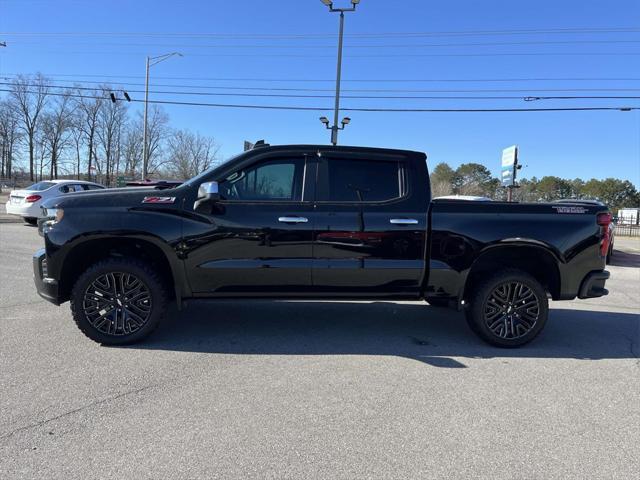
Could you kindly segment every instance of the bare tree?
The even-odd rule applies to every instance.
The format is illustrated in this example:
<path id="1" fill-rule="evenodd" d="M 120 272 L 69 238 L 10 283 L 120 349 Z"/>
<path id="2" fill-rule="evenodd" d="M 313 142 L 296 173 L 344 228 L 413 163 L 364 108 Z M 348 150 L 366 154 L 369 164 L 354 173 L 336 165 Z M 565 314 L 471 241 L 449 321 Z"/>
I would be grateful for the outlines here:
<path id="1" fill-rule="evenodd" d="M 42 129 L 38 129 L 35 133 L 34 140 L 34 159 L 35 179 L 36 181 L 44 179 L 43 175 L 44 169 L 48 164 L 46 161 L 47 153 L 46 139 L 44 133 Z M 39 173 L 39 179 L 38 176 L 38 171 Z"/>
<path id="2" fill-rule="evenodd" d="M 17 143 L 20 139 L 19 121 L 20 121 L 15 108 L 11 101 L 0 101 L 0 176 L 7 177 L 11 177 L 13 169 L 14 150 Z"/>
<path id="3" fill-rule="evenodd" d="M 148 117 L 147 138 L 148 154 L 148 162 L 147 171 L 151 174 L 155 173 L 162 167 L 162 146 L 169 133 L 169 118 L 166 112 L 158 105 L 153 105 L 149 108 Z"/>
<path id="4" fill-rule="evenodd" d="M 30 181 L 34 179 L 34 158 L 35 136 L 41 114 L 45 106 L 49 90 L 47 84 L 48 80 L 40 74 L 37 74 L 33 77 L 20 75 L 12 82 L 11 93 L 10 93 L 16 104 L 22 120 L 21 127 L 26 135 L 28 144 L 29 156 Z"/>
<path id="5" fill-rule="evenodd" d="M 71 118 L 70 135 L 75 150 L 76 162 L 76 167 L 74 168 L 77 180 L 80 180 L 81 176 L 81 150 L 85 136 L 82 123 L 82 117 L 76 109 L 74 116 L 73 114 Z"/>
<path id="6" fill-rule="evenodd" d="M 84 90 L 80 90 L 77 100 L 77 110 L 79 118 L 79 125 L 86 138 L 87 152 L 87 174 L 90 178 L 92 164 L 96 159 L 96 131 L 101 110 L 104 104 L 103 91 L 95 91 L 88 93 Z"/>
<path id="7" fill-rule="evenodd" d="M 453 188 L 452 184 L 447 182 L 443 180 L 439 180 L 433 181 L 432 179 L 431 184 L 431 193 L 433 197 L 447 196 L 453 194 Z"/>
<path id="8" fill-rule="evenodd" d="M 50 157 L 50 179 L 58 178 L 58 172 L 59 160 L 64 149 L 69 145 L 70 140 L 70 131 L 72 127 L 73 105 L 68 95 L 64 95 L 57 98 L 51 110 L 45 112 L 42 117 L 42 131 L 46 148 Z"/>
<path id="9" fill-rule="evenodd" d="M 180 179 L 185 179 L 190 178 L 210 168 L 217 162 L 219 148 L 216 144 L 213 138 L 207 137 L 192 133 L 186 130 L 176 130 L 168 141 L 168 156 L 167 167 L 171 175 Z"/>
<path id="10" fill-rule="evenodd" d="M 139 121 L 128 125 L 124 133 L 123 137 L 122 154 L 124 158 L 124 174 L 128 176 L 135 177 L 136 173 L 142 164 L 143 146 L 142 123 Z"/>
<path id="11" fill-rule="evenodd" d="M 96 133 L 104 156 L 102 160 L 102 165 L 97 165 L 99 171 L 104 171 L 105 185 L 110 186 L 119 152 L 119 142 L 122 130 L 126 119 L 127 111 L 126 105 L 119 101 L 117 102 L 105 102 L 99 112 Z"/>

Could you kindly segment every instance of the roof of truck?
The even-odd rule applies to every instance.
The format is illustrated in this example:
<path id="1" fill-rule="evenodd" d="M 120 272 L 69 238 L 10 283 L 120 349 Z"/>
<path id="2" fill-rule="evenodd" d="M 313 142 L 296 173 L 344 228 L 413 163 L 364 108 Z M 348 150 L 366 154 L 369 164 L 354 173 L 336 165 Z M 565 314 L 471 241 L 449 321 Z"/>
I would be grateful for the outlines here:
<path id="1" fill-rule="evenodd" d="M 418 155 L 427 155 L 423 152 L 403 149 L 398 149 L 378 147 L 357 146 L 349 145 L 338 145 L 314 144 L 292 144 L 276 145 L 262 144 L 244 153 L 260 151 L 315 150 L 328 152 L 341 151 L 381 152 L 379 153 L 398 153 Z"/>

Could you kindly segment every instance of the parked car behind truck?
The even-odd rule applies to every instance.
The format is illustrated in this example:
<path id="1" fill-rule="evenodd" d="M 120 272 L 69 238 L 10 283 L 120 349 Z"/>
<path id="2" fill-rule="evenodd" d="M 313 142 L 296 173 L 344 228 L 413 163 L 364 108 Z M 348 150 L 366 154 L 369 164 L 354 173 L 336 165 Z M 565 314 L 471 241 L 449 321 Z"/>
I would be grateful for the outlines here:
<path id="1" fill-rule="evenodd" d="M 37 293 L 56 305 L 70 300 L 74 321 L 87 337 L 105 344 L 125 344 L 143 339 L 157 327 L 169 301 L 183 302 L 186 298 L 298 298 L 424 300 L 434 305 L 463 308 L 469 325 L 481 338 L 497 346 L 512 347 L 530 342 L 543 328 L 548 318 L 548 299 L 561 300 L 606 296 L 605 282 L 609 274 L 604 268 L 608 242 L 609 211 L 597 205 L 524 204 L 449 200 L 431 201 L 425 153 L 411 151 L 343 146 L 296 145 L 255 148 L 170 190 L 124 189 L 117 192 L 95 192 L 63 198 L 45 204 L 49 220 L 42 225 L 46 247 L 34 254 L 33 262 Z"/>
<path id="2" fill-rule="evenodd" d="M 38 218 L 42 217 L 41 206 L 45 201 L 64 194 L 75 192 L 94 190 L 103 190 L 105 187 L 96 183 L 78 180 L 44 180 L 36 183 L 21 190 L 15 190 L 11 192 L 6 204 L 6 210 L 8 214 L 22 217 L 28 224 L 36 225 Z"/>

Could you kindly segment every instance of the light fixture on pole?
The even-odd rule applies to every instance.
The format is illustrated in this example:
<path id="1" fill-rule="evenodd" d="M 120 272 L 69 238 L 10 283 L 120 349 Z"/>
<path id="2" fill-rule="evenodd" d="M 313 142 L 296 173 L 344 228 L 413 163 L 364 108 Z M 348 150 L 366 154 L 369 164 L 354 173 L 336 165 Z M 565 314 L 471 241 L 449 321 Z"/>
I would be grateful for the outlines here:
<path id="1" fill-rule="evenodd" d="M 338 139 L 338 131 L 344 129 L 345 125 L 349 123 L 350 119 L 345 117 L 346 122 L 342 121 L 342 127 L 338 127 L 339 110 L 340 100 L 341 71 L 344 27 L 344 12 L 356 11 L 356 7 L 360 2 L 360 0 L 351 0 L 351 8 L 335 8 L 332 0 L 320 0 L 324 5 L 328 7 L 330 12 L 340 12 L 340 21 L 338 47 L 336 82 L 333 126 L 329 127 L 328 123 L 324 123 L 326 127 L 331 130 L 331 142 L 333 145 L 337 145 Z"/>
<path id="2" fill-rule="evenodd" d="M 148 151 L 147 136 L 148 124 L 147 120 L 148 116 L 148 107 L 149 73 L 150 67 L 155 65 L 173 56 L 184 56 L 178 52 L 172 52 L 170 53 L 153 57 L 146 56 L 146 69 L 145 92 L 144 108 L 143 129 L 143 157 L 142 180 L 145 181 L 148 173 Z"/>
<path id="3" fill-rule="evenodd" d="M 321 122 L 325 125 L 326 129 L 331 130 L 332 132 L 332 140 L 335 132 L 336 138 L 337 140 L 337 131 L 346 129 L 345 128 L 345 126 L 349 124 L 351 120 L 350 117 L 344 117 L 341 122 L 341 126 L 339 127 L 335 125 L 334 126 L 330 126 L 330 122 L 328 118 L 324 116 L 323 116 L 319 118 Z M 336 143 L 332 142 L 335 146 L 337 142 Z"/>

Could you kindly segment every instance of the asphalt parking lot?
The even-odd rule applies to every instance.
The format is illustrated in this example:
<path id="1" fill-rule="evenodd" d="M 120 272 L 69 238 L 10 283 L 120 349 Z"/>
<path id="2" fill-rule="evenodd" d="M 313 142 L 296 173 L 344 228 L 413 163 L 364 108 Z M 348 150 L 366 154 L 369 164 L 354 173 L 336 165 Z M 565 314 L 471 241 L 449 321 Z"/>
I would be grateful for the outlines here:
<path id="1" fill-rule="evenodd" d="M 35 229 L 18 223 L 0 225 L 0 478 L 413 478 L 621 478 L 636 478 L 640 469 L 640 243 L 619 239 L 609 282 L 610 296 L 601 299 L 554 303 L 547 328 L 533 344 L 516 350 L 501 350 L 482 344 L 468 329 L 461 314 L 410 302 L 192 302 L 180 313 L 173 307 L 161 328 L 145 343 L 124 348 L 104 348 L 86 339 L 73 324 L 68 305 L 56 307 L 38 298 L 32 285 L 31 254 L 43 244 Z"/>

